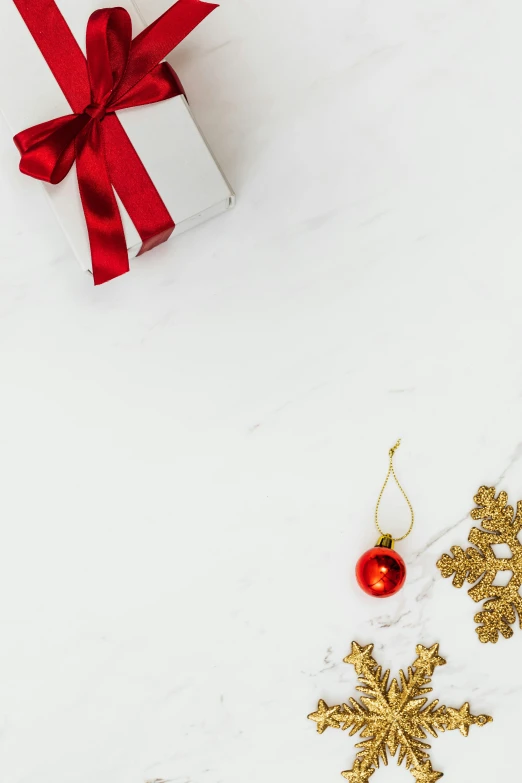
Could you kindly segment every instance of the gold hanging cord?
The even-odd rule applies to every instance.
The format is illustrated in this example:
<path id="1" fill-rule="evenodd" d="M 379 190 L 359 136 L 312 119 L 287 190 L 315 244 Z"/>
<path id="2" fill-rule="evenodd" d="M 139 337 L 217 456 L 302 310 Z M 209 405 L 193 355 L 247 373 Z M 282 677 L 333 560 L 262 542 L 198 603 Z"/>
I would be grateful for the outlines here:
<path id="1" fill-rule="evenodd" d="M 392 538 L 389 533 L 384 533 L 380 526 L 378 516 L 379 506 L 385 489 L 391 474 L 395 482 L 406 501 L 411 513 L 411 520 L 409 528 L 405 534 L 398 538 L 393 538 L 394 541 L 400 541 L 406 538 L 412 530 L 414 523 L 414 512 L 410 501 L 396 475 L 393 464 L 393 457 L 395 452 L 399 447 L 401 443 L 401 439 L 399 439 L 393 447 L 389 451 L 389 468 L 383 485 L 379 494 L 375 510 L 375 524 L 381 536 L 387 538 Z"/>

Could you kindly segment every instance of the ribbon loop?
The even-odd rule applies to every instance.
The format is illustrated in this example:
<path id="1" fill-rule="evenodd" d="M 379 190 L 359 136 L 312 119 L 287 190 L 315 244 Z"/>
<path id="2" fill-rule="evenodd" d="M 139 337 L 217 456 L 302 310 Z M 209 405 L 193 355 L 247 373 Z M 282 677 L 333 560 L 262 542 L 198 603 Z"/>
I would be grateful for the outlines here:
<path id="1" fill-rule="evenodd" d="M 75 113 L 42 123 L 17 134 L 14 140 L 21 154 L 20 169 L 24 174 L 54 184 L 63 180 L 76 160 L 78 181 L 90 242 L 94 283 L 102 283 L 128 271 L 128 253 L 122 222 L 114 193 L 115 189 L 140 234 L 144 250 L 168 238 L 175 224 L 114 112 L 119 110 L 165 100 L 181 94 L 183 90 L 173 69 L 161 60 L 217 6 L 199 0 L 180 0 L 133 41 L 130 14 L 121 7 L 100 9 L 91 14 L 87 25 L 86 42 L 87 58 L 86 63 L 71 32 L 53 0 L 13 0 Z M 50 42 L 56 30 L 60 31 L 60 50 Z M 85 93 L 90 93 L 90 101 L 80 102 Z M 75 78 L 71 78 L 70 67 L 75 67 Z"/>
<path id="2" fill-rule="evenodd" d="M 117 88 L 123 77 L 128 62 L 132 37 L 131 19 L 127 11 L 122 8 L 102 8 L 92 13 L 87 24 L 86 43 L 87 61 L 92 100 L 96 104 L 109 104 L 112 95 Z"/>
<path id="3" fill-rule="evenodd" d="M 15 143 L 21 154 L 20 171 L 29 176 L 51 184 L 57 184 L 62 181 L 69 172 L 74 162 L 75 156 L 75 140 L 89 122 L 89 117 L 85 115 L 68 115 L 33 127 L 21 132 L 14 137 Z"/>

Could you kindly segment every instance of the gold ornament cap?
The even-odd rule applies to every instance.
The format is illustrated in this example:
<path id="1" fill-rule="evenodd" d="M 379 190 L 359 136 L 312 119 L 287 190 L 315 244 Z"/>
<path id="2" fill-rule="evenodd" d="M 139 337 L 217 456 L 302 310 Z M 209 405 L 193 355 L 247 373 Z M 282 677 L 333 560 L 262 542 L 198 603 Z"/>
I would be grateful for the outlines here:
<path id="1" fill-rule="evenodd" d="M 376 544 L 377 547 L 383 547 L 388 548 L 394 550 L 395 542 L 393 538 L 390 534 L 385 534 L 380 536 Z"/>

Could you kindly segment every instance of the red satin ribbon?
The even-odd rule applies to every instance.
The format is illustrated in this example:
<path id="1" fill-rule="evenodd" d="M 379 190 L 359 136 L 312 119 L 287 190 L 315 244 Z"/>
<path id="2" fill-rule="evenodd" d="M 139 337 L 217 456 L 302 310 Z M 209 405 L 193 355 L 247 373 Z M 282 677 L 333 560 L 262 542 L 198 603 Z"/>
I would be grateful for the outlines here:
<path id="1" fill-rule="evenodd" d="M 174 228 L 174 222 L 114 111 L 165 100 L 184 92 L 173 69 L 162 61 L 217 5 L 199 0 L 179 0 L 133 40 L 129 13 L 123 8 L 99 9 L 92 14 L 87 24 L 86 59 L 54 0 L 13 0 L 74 113 L 35 126 L 17 134 L 14 139 L 21 154 L 20 170 L 25 174 L 53 184 L 62 181 L 76 160 L 78 183 L 89 235 L 95 284 L 102 283 L 129 271 L 127 247 L 114 187 L 142 239 L 141 253 L 168 239 Z"/>

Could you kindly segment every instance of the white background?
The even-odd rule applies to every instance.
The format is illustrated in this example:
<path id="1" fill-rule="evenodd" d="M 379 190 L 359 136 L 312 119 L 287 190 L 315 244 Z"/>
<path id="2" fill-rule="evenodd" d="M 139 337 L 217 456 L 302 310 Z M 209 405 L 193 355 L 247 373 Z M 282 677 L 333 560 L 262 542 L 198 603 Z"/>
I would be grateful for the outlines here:
<path id="1" fill-rule="evenodd" d="M 226 0 L 173 55 L 197 119 L 238 195 L 237 209 L 145 255 L 130 275 L 98 288 L 79 270 L 37 183 L 17 174 L 18 156 L 4 125 L 1 133 L 0 346 L 0 520 L 0 779 L 6 783 L 138 783 L 161 778 L 178 783 L 327 783 L 352 766 L 354 739 L 332 730 L 320 738 L 306 719 L 320 696 L 333 703 L 348 699 L 356 685 L 353 669 L 341 663 L 353 640 L 375 643 L 378 660 L 395 671 L 415 659 L 415 644 L 439 642 L 449 665 L 435 672 L 435 695 L 454 707 L 469 699 L 473 711 L 494 715 L 494 724 L 433 740 L 432 762 L 451 781 L 483 781 L 516 777 L 520 719 L 522 631 L 496 645 L 480 645 L 474 632 L 472 599 L 440 578 L 434 562 L 453 544 L 466 544 L 474 493 L 482 482 L 509 490 L 512 501 L 522 496 L 522 310 L 519 303 L 522 278 L 522 11 L 518 0 L 321 0 Z M 398 596 L 383 602 L 365 597 L 354 584 L 356 558 L 374 542 L 373 508 L 387 465 L 387 451 L 398 435 L 404 438 L 396 466 L 417 512 L 415 531 L 400 547 L 409 567 L 408 583 Z M 391 492 L 382 515 L 394 532 L 407 523 L 407 510 Z M 393 762 L 371 779 L 393 782 L 414 780 Z M 143 0 L 149 19 L 166 5 L 165 0 Z"/>

